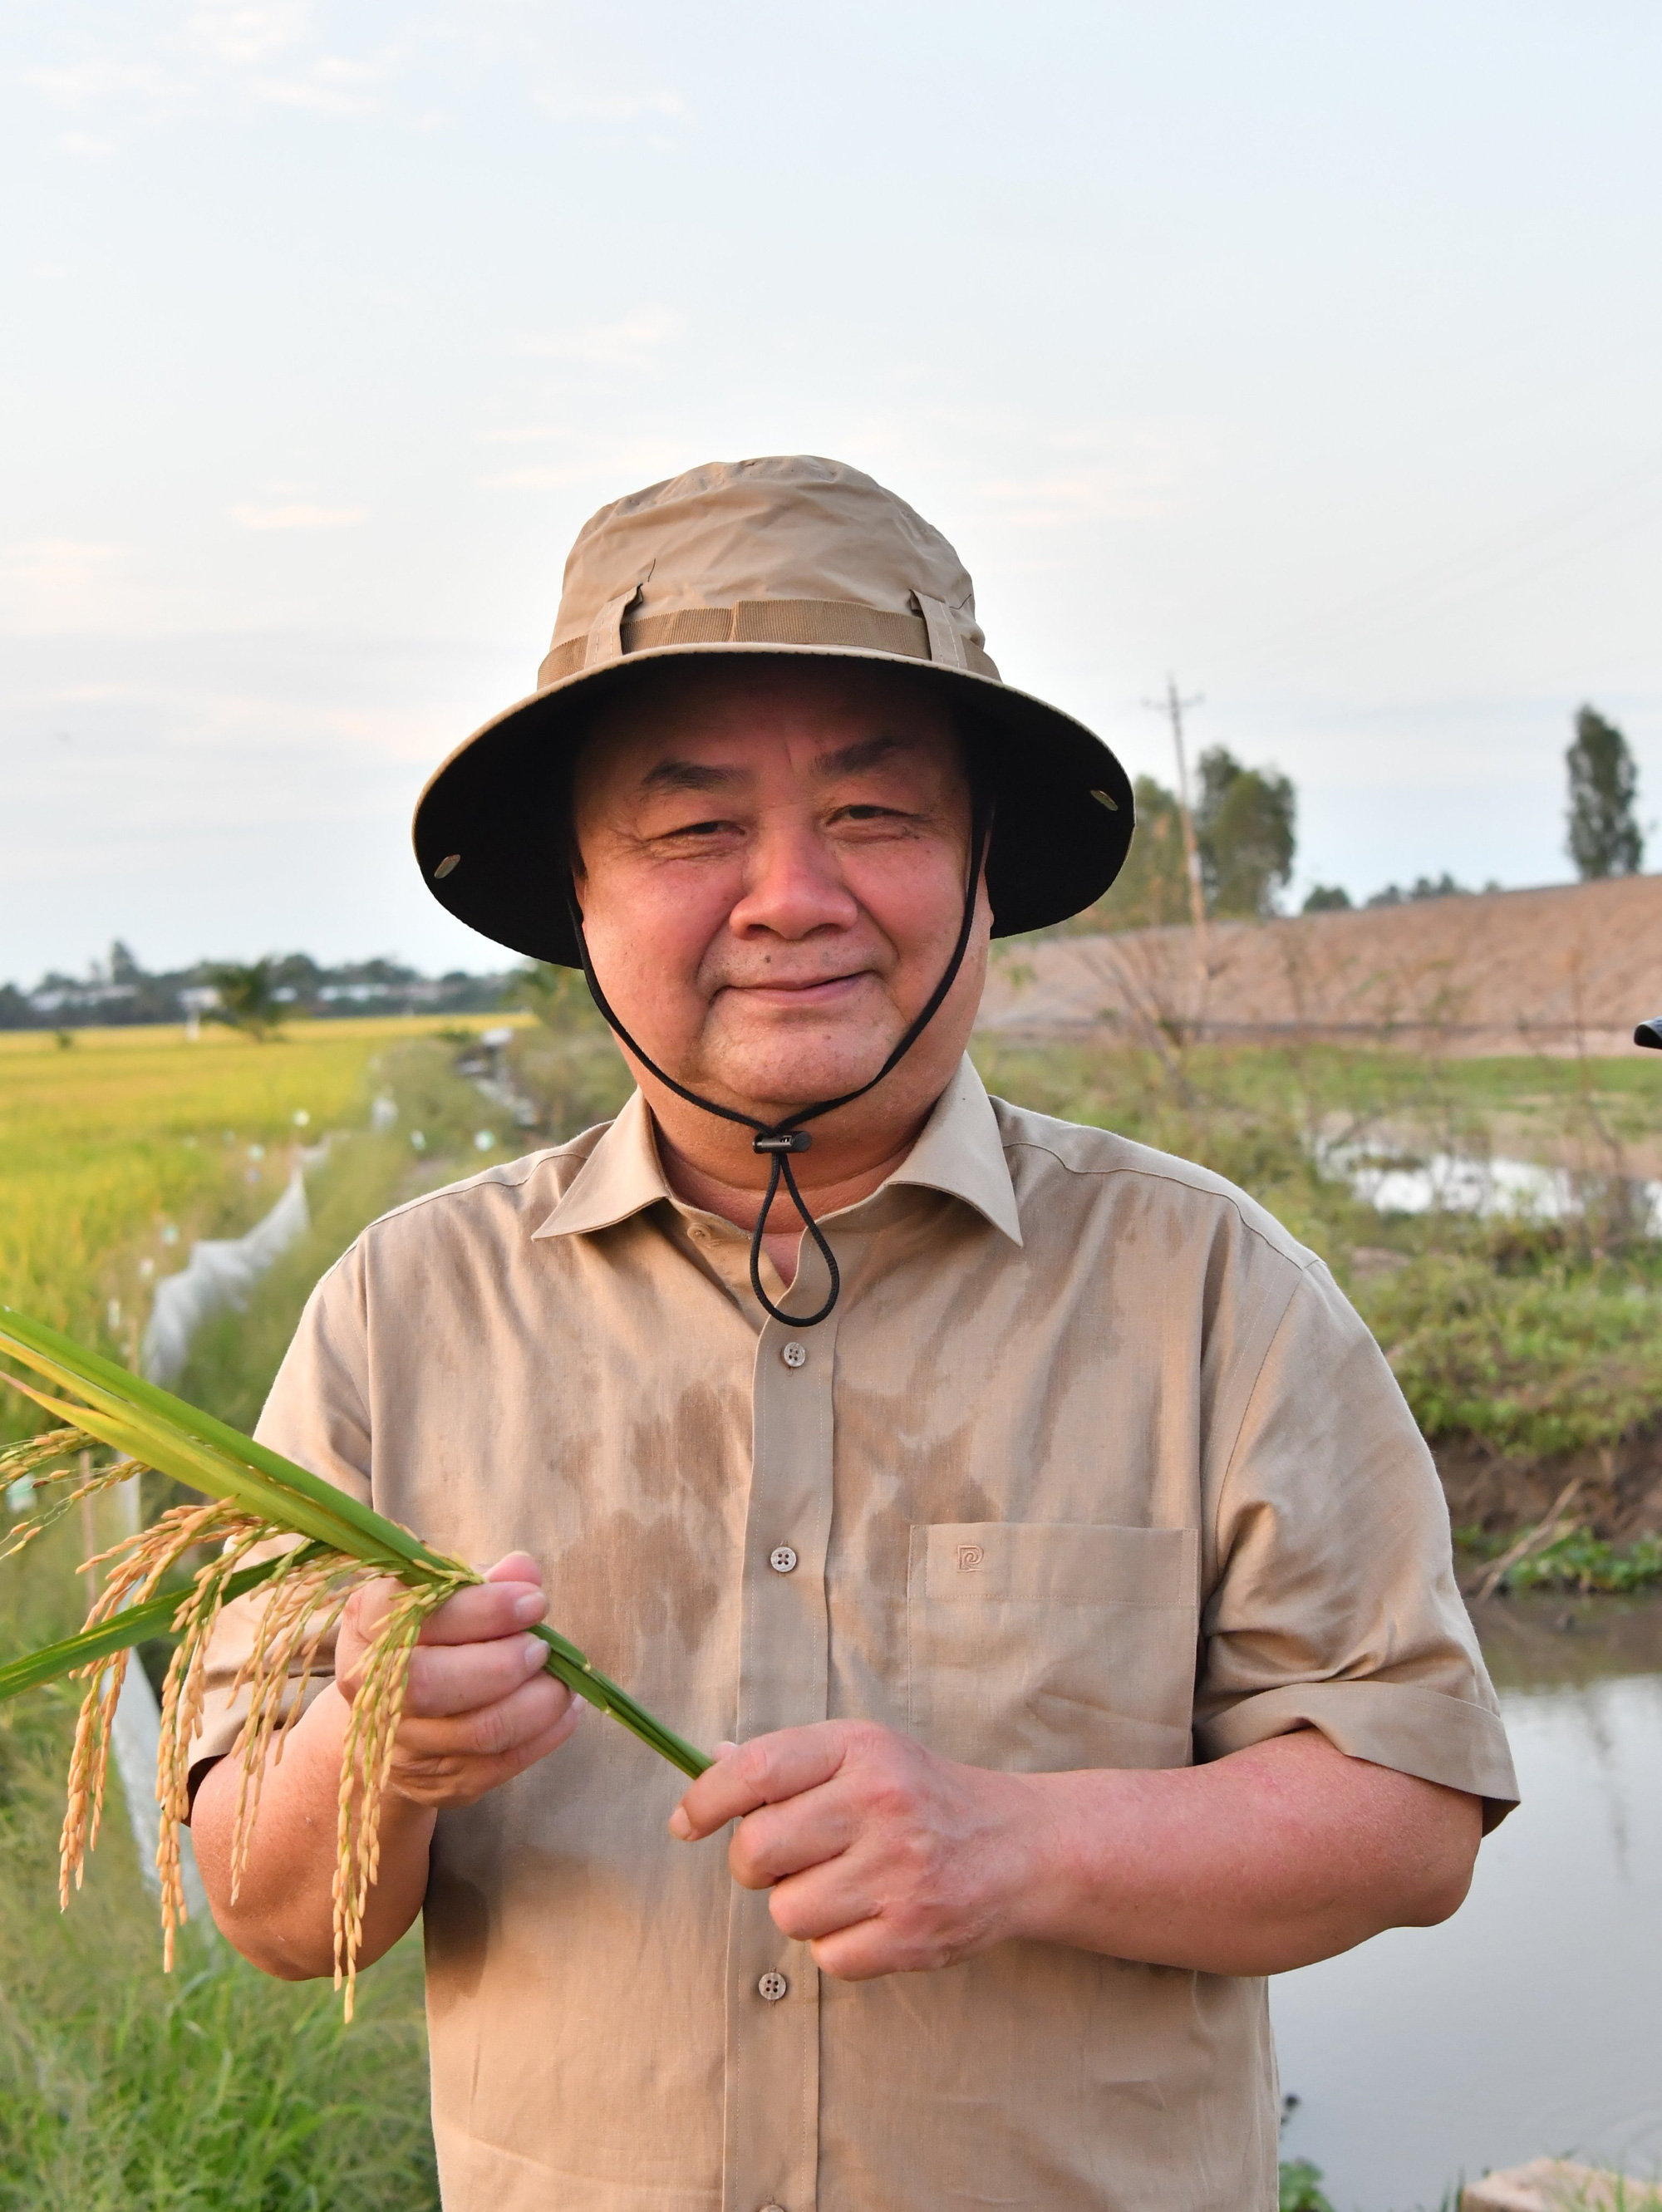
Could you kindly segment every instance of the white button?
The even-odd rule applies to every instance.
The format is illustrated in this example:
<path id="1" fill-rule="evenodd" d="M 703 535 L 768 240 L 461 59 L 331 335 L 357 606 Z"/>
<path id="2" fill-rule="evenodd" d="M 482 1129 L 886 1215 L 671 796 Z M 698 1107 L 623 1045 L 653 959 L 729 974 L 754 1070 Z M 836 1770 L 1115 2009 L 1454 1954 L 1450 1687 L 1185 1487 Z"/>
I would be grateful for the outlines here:
<path id="1" fill-rule="evenodd" d="M 774 1549 L 770 1556 L 770 1565 L 773 1571 L 782 1575 L 789 1574 L 798 1565 L 798 1555 L 794 1548 L 788 1545 L 781 1545 Z"/>
<path id="2" fill-rule="evenodd" d="M 770 1970 L 761 1975 L 757 1985 L 758 1994 L 769 2003 L 776 2003 L 788 1994 L 788 1985 L 787 1978 L 776 1970 Z"/>
<path id="3" fill-rule="evenodd" d="M 791 1340 L 783 1344 L 780 1354 L 787 1367 L 794 1370 L 799 1370 L 806 1364 L 808 1357 L 807 1347 L 800 1340 Z"/>

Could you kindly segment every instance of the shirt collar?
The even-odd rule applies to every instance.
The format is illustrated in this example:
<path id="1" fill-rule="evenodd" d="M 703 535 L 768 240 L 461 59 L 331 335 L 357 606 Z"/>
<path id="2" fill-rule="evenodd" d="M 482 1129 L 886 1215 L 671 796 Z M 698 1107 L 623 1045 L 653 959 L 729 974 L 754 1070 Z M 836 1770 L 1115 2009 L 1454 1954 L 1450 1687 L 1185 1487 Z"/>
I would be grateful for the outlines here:
<path id="1" fill-rule="evenodd" d="M 904 1161 L 886 1181 L 882 1192 L 907 1185 L 933 1189 L 964 1200 L 1018 1247 L 1023 1243 L 1015 1198 L 993 1108 L 976 1069 L 966 1054 Z M 615 1224 L 665 1199 L 676 1203 L 661 1169 L 650 1111 L 638 1090 L 602 1135 L 561 1198 L 533 1233 L 538 1237 L 595 1231 Z M 833 1222 L 858 1215 L 856 1206 L 825 1218 Z"/>

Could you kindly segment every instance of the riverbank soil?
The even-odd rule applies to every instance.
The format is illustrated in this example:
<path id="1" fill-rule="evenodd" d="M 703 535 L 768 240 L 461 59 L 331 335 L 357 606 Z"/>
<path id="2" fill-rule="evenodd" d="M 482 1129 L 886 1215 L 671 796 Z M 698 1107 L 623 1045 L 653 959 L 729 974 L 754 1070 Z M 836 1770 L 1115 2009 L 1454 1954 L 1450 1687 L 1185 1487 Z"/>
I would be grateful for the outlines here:
<path id="1" fill-rule="evenodd" d="M 1439 1439 L 1432 1449 L 1456 1529 L 1478 1529 L 1495 1538 L 1541 1522 L 1574 1480 L 1573 1505 L 1575 1520 L 1599 1539 L 1623 1545 L 1662 1529 L 1662 1419 L 1649 1420 L 1607 1445 L 1535 1458 L 1512 1458 L 1470 1437 Z"/>

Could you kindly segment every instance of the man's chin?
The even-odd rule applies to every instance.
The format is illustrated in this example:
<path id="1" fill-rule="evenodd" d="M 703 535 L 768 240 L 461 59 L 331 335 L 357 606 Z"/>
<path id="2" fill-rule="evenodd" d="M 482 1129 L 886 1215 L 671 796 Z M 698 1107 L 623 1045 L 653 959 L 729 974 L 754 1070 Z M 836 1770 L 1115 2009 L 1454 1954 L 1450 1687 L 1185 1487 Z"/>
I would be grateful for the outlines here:
<path id="1" fill-rule="evenodd" d="M 782 1120 L 809 1105 L 860 1089 L 878 1073 L 895 1039 L 881 1034 L 855 1038 L 828 1039 L 822 1036 L 786 1039 L 773 1036 L 747 1050 L 732 1047 L 709 1058 L 703 1087 L 712 1097 L 770 1121 Z"/>

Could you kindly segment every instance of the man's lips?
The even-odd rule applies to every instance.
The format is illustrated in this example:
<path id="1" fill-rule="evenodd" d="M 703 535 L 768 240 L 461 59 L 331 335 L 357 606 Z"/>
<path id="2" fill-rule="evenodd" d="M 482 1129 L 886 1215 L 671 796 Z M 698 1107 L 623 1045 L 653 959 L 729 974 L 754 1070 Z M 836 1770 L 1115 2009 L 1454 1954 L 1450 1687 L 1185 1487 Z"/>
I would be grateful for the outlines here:
<path id="1" fill-rule="evenodd" d="M 776 979 L 753 983 L 730 982 L 722 987 L 722 994 L 734 993 L 751 1006 L 794 1008 L 833 1006 L 852 995 L 871 978 L 870 971 L 863 969 L 827 978 L 806 978 L 795 982 Z"/>

